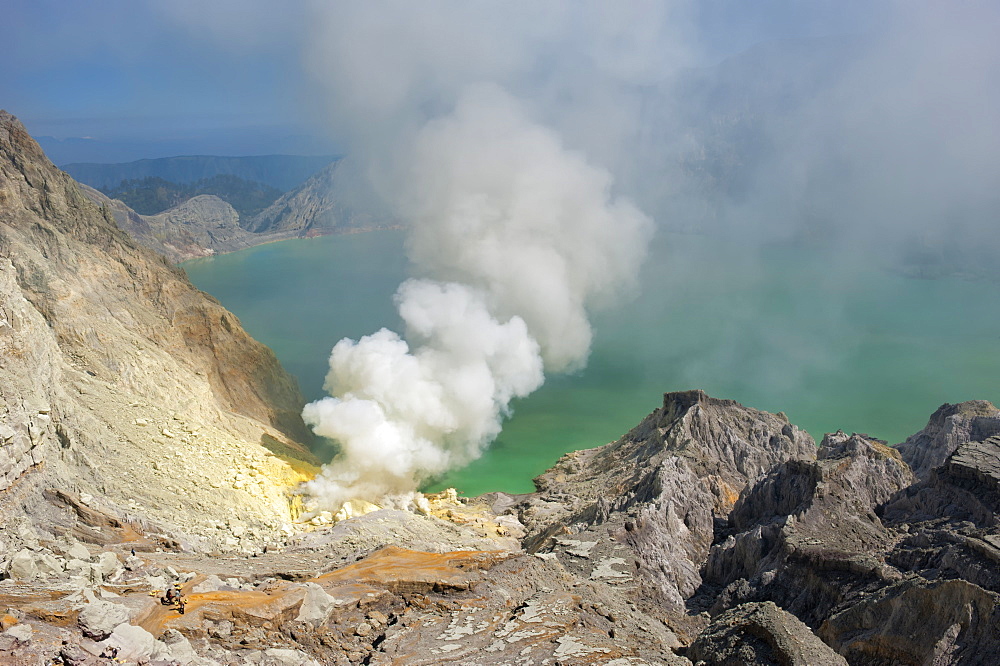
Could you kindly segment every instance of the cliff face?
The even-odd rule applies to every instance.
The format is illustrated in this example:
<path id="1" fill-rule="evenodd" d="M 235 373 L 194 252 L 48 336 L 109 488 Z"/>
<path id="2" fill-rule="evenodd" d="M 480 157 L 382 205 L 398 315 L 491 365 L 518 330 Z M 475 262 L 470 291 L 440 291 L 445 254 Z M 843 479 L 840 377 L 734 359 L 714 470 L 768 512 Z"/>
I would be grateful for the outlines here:
<path id="1" fill-rule="evenodd" d="M 268 349 L 249 338 L 233 315 L 195 288 L 163 258 L 139 246 L 115 224 L 110 209 L 97 207 L 66 174 L 54 168 L 14 116 L 0 111 L 0 367 L 0 488 L 37 492 L 51 485 L 102 498 L 118 507 L 204 535 L 211 522 L 238 514 L 275 525 L 291 519 L 285 489 L 300 474 L 262 445 L 262 441 L 304 461 L 312 458 L 297 442 L 308 437 L 299 415 L 302 400 L 295 384 Z M 256 464 L 275 469 L 277 481 L 260 485 L 255 494 L 235 490 L 226 475 L 247 472 Z"/>
<path id="2" fill-rule="evenodd" d="M 212 195 L 200 195 L 156 215 L 140 215 L 119 200 L 110 198 L 97 190 L 85 185 L 79 185 L 82 192 L 97 205 L 108 210 L 118 226 L 129 234 L 135 241 L 175 262 L 248 248 L 263 241 L 238 225 L 239 216 L 231 205 Z"/>
<path id="3" fill-rule="evenodd" d="M 259 214 L 241 222 L 242 226 L 252 232 L 261 234 L 280 233 L 308 236 L 347 232 L 386 227 L 384 220 L 380 223 L 346 205 L 338 192 L 338 172 L 340 161 L 330 164 L 299 186 L 285 194 Z"/>
<path id="4" fill-rule="evenodd" d="M 555 553 L 583 577 L 605 577 L 644 601 L 644 611 L 667 622 L 681 638 L 695 634 L 699 627 L 685 619 L 685 603 L 702 585 L 701 570 L 713 541 L 716 520 L 724 520 L 745 487 L 773 467 L 789 460 L 810 460 L 816 455 L 813 439 L 781 417 L 747 408 L 733 401 L 713 399 L 700 391 L 666 394 L 664 404 L 618 442 L 596 449 L 567 455 L 536 481 L 541 493 L 516 507 L 529 533 L 526 543 L 531 551 Z M 587 557 L 578 557 L 581 548 L 587 551 Z"/>
<path id="5" fill-rule="evenodd" d="M 140 244 L 155 251 L 175 263 L 195 258 L 230 252 L 265 243 L 292 238 L 352 232 L 380 228 L 389 228 L 390 224 L 375 221 L 372 216 L 360 213 L 344 202 L 343 193 L 338 191 L 338 161 L 329 165 L 281 197 L 273 204 L 256 215 L 242 218 L 229 204 L 213 195 L 199 195 L 156 215 L 140 215 L 123 203 L 85 185 L 77 185 L 87 198 L 108 211 L 118 226 Z"/>

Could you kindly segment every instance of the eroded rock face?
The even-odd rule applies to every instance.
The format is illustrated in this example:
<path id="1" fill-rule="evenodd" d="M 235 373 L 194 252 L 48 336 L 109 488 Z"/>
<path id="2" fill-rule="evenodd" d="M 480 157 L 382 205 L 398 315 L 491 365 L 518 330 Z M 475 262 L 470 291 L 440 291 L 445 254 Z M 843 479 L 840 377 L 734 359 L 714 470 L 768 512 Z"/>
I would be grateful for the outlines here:
<path id="1" fill-rule="evenodd" d="M 733 401 L 710 398 L 701 391 L 665 394 L 663 406 L 619 441 L 600 448 L 566 455 L 554 468 L 536 480 L 540 492 L 517 508 L 530 533 L 525 542 L 531 551 L 555 553 L 571 570 L 591 579 L 604 581 L 654 602 L 647 610 L 684 635 L 695 631 L 701 621 L 686 614 L 684 601 L 693 595 L 702 583 L 700 571 L 713 540 L 716 519 L 724 520 L 744 487 L 784 460 L 813 459 L 816 447 L 810 436 L 778 416 L 747 408 Z"/>
<path id="2" fill-rule="evenodd" d="M 734 530 L 714 545 L 705 566 L 705 581 L 716 588 L 729 586 L 714 603 L 716 610 L 743 601 L 770 599 L 810 622 L 817 622 L 856 587 L 899 577 L 897 572 L 885 569 L 884 554 L 895 538 L 883 525 L 875 510 L 912 481 L 912 474 L 897 452 L 883 444 L 858 435 L 835 434 L 826 436 L 815 461 L 791 461 L 781 464 L 742 495 L 728 519 Z"/>
<path id="3" fill-rule="evenodd" d="M 962 403 L 942 405 L 931 417 L 926 427 L 897 447 L 904 459 L 908 463 L 916 477 L 924 480 L 934 468 L 939 466 L 962 444 L 972 441 L 981 441 L 995 435 L 1000 435 L 1000 411 L 987 401 L 970 401 Z"/>
<path id="4" fill-rule="evenodd" d="M 1000 617 L 997 604 L 1000 597 L 964 580 L 929 581 L 921 578 L 910 578 L 866 596 L 859 602 L 831 616 L 819 629 L 819 634 L 852 664 L 881 664 L 885 663 L 982 664 L 991 663 L 1000 650 L 1000 635 L 996 630 Z"/>
<path id="5" fill-rule="evenodd" d="M 299 186 L 283 195 L 266 209 L 252 217 L 241 220 L 240 224 L 247 230 L 256 234 L 290 234 L 298 236 L 310 236 L 378 228 L 385 228 L 390 225 L 385 220 L 378 221 L 346 204 L 342 185 L 338 183 L 340 161 L 328 165 Z"/>
<path id="6" fill-rule="evenodd" d="M 911 447 L 908 455 L 927 462 L 929 446 L 942 445 L 952 450 L 922 481 L 915 481 L 899 453 L 863 436 L 828 435 L 815 463 L 786 462 L 745 492 L 730 515 L 730 529 L 719 536 L 705 567 L 705 580 L 712 585 L 700 594 L 713 598 L 713 613 L 720 613 L 739 602 L 771 600 L 797 615 L 852 664 L 905 663 L 987 663 L 995 645 L 995 634 L 987 635 L 1000 589 L 1000 538 L 997 527 L 1000 438 L 991 435 L 993 406 L 985 402 L 942 406 L 925 431 L 907 440 L 925 446 L 923 452 Z M 950 418 L 950 439 L 941 435 Z M 976 441 L 954 441 L 986 436 Z"/>
<path id="7" fill-rule="evenodd" d="M 227 546 L 227 538 L 214 525 L 236 516 L 250 522 L 257 536 L 276 535 L 292 518 L 287 490 L 310 471 L 311 454 L 297 442 L 309 437 L 299 415 L 302 399 L 294 382 L 269 350 L 250 338 L 233 315 L 193 286 L 161 257 L 137 245 L 114 223 L 110 209 L 96 206 L 66 174 L 54 168 L 15 117 L 0 111 L 0 489 L 12 493 L 0 498 L 5 523 L 26 515 L 37 525 L 52 524 L 60 509 L 39 495 L 54 486 L 115 512 L 203 538 L 206 547 Z M 241 547 L 239 538 L 228 547 Z"/>
<path id="8" fill-rule="evenodd" d="M 719 666 L 742 666 L 748 664 L 759 664 L 793 666 L 847 666 L 847 660 L 822 641 L 804 624 L 793 615 L 784 611 L 771 602 L 741 604 L 721 614 L 701 633 L 688 651 L 688 656 L 697 664 L 711 664 Z"/>

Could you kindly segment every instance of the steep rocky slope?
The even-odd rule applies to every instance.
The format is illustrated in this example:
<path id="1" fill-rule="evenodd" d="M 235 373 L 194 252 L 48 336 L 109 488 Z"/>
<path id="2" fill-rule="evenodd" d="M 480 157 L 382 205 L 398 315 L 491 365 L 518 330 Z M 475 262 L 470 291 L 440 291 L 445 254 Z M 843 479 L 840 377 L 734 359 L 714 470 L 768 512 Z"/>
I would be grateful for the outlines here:
<path id="1" fill-rule="evenodd" d="M 580 576 L 610 580 L 640 602 L 645 611 L 678 633 L 680 642 L 687 642 L 701 627 L 701 621 L 687 617 L 684 603 L 702 584 L 700 571 L 713 541 L 715 519 L 724 519 L 747 484 L 784 460 L 808 459 L 816 454 L 813 439 L 782 417 L 746 408 L 730 400 L 716 400 L 699 391 L 665 395 L 664 404 L 618 442 L 596 449 L 567 455 L 536 481 L 541 492 L 515 507 L 529 532 L 527 543 L 530 551 L 561 555 Z"/>
<path id="2" fill-rule="evenodd" d="M 156 215 L 140 215 L 123 203 L 85 185 L 78 185 L 82 192 L 92 201 L 108 211 L 116 223 L 139 243 L 176 262 L 234 251 L 265 243 L 292 238 L 352 232 L 391 227 L 390 223 L 376 220 L 372 215 L 361 213 L 345 203 L 337 176 L 338 162 L 334 162 L 282 196 L 270 206 L 254 216 L 242 217 L 226 202 L 213 195 L 198 195 Z"/>
<path id="3" fill-rule="evenodd" d="M 138 243 L 162 255 L 172 262 L 176 262 L 244 249 L 252 246 L 299 236 L 297 230 L 254 233 L 241 227 L 239 215 L 228 203 L 213 195 L 199 195 L 156 215 L 140 215 L 123 203 L 85 185 L 79 185 L 80 190 L 93 202 L 109 213 L 119 227 L 125 231 Z"/>
<path id="4" fill-rule="evenodd" d="M 174 262 L 247 248 L 261 242 L 237 224 L 239 215 L 229 204 L 212 195 L 199 195 L 159 214 L 148 216 L 138 214 L 118 199 L 112 199 L 95 189 L 81 184 L 79 189 L 92 201 L 108 211 L 118 226 L 125 231 L 138 243 L 159 253 Z"/>
<path id="5" fill-rule="evenodd" d="M 293 233 L 299 236 L 309 236 L 384 228 L 389 225 L 345 204 L 338 179 L 341 163 L 338 161 L 330 164 L 297 187 L 288 192 L 259 214 L 240 221 L 243 227 L 257 234 L 280 233 Z"/>
<path id="6" fill-rule="evenodd" d="M 51 487 L 74 494 L 115 516 L 132 515 L 182 539 L 196 538 L 206 547 L 254 545 L 276 538 L 293 517 L 287 490 L 310 469 L 311 456 L 298 442 L 309 436 L 298 416 L 302 400 L 293 379 L 282 370 L 273 354 L 242 331 L 237 318 L 195 288 L 163 258 L 137 245 L 114 223 L 110 210 L 93 205 L 71 178 L 51 165 L 15 117 L 0 111 L 0 422 L 0 484 L 5 522 L 26 516 L 24 533 L 5 531 L 9 546 L 34 538 L 30 522 L 40 525 L 66 510 L 62 502 L 46 500 L 42 493 Z M 233 527 L 245 521 L 255 526 L 255 532 Z"/>

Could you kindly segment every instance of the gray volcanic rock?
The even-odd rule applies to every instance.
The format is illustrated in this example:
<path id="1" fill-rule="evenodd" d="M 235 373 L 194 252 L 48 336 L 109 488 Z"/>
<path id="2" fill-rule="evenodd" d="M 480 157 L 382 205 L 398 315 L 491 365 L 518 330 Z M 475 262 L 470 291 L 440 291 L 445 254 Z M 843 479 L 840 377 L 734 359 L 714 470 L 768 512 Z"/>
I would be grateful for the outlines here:
<path id="1" fill-rule="evenodd" d="M 344 203 L 343 193 L 339 191 L 340 187 L 338 171 L 341 163 L 337 161 L 330 164 L 314 175 L 298 187 L 286 193 L 267 208 L 253 217 L 241 220 L 240 224 L 249 231 L 260 234 L 284 233 L 299 236 L 310 236 L 391 227 L 385 220 L 380 222 Z"/>
<path id="2" fill-rule="evenodd" d="M 130 613 L 126 607 L 106 601 L 96 600 L 85 605 L 78 617 L 78 623 L 84 635 L 95 640 L 102 640 L 108 637 L 118 625 L 128 622 Z"/>
<path id="3" fill-rule="evenodd" d="M 793 615 L 784 611 L 771 602 L 742 604 L 720 615 L 698 637 L 687 652 L 687 656 L 697 664 L 710 664 L 720 666 L 742 666 L 748 664 L 761 664 L 779 666 L 846 666 L 848 661 L 824 643 Z"/>
<path id="4" fill-rule="evenodd" d="M 993 436 L 981 441 L 966 442 L 958 446 L 939 468 L 933 469 L 926 480 L 909 488 L 885 507 L 885 515 L 893 521 L 904 522 L 932 521 L 936 519 L 946 519 L 951 522 L 968 521 L 982 528 L 991 528 L 998 525 L 998 515 L 1000 511 L 1000 436 Z"/>
<path id="5" fill-rule="evenodd" d="M 899 574 L 883 563 L 884 551 L 895 539 L 877 517 L 876 509 L 894 494 L 912 482 L 911 472 L 895 450 L 863 436 L 838 433 L 825 437 L 816 461 L 791 461 L 782 464 L 745 492 L 728 518 L 735 531 L 713 546 L 704 570 L 705 581 L 716 587 L 728 586 L 713 604 L 715 612 L 741 601 L 773 600 L 809 623 L 816 623 L 858 586 L 899 578 Z"/>
<path id="6" fill-rule="evenodd" d="M 1000 651 L 1000 605 L 1000 595 L 985 590 L 964 580 L 929 581 L 918 578 L 911 578 L 875 592 L 861 601 L 830 617 L 819 629 L 818 634 L 854 665 L 871 665 L 891 663 L 908 664 L 994 664 Z"/>
<path id="7" fill-rule="evenodd" d="M 250 338 L 233 315 L 195 288 L 163 258 L 139 246 L 114 223 L 110 210 L 91 203 L 72 179 L 49 162 L 21 124 L 7 112 L 0 112 L 0 425 L 0 492 L 0 525 L 12 553 L 55 536 L 47 532 L 55 523 L 70 531 L 78 517 L 99 506 L 119 524 L 101 524 L 101 535 L 80 533 L 76 539 L 99 544 L 132 521 L 168 526 L 179 535 L 193 529 L 205 547 L 240 546 L 215 526 L 239 515 L 255 526 L 245 545 L 276 537 L 293 516 L 289 491 L 314 459 L 299 442 L 309 436 L 299 414 L 303 400 L 294 382 L 269 350 Z M 23 530 L 11 524 L 29 515 Z"/>
<path id="8" fill-rule="evenodd" d="M 982 441 L 962 441 L 925 480 L 915 483 L 899 453 L 863 436 L 828 435 L 815 463 L 785 462 L 743 494 L 730 516 L 731 532 L 720 535 L 703 571 L 707 585 L 699 594 L 714 600 L 712 612 L 722 614 L 736 602 L 772 600 L 797 615 L 852 664 L 911 663 L 989 663 L 997 651 L 996 604 L 1000 597 L 1000 536 L 998 528 L 1000 438 L 991 435 L 993 406 L 981 401 L 943 407 L 931 421 L 932 432 L 913 436 L 909 453 L 926 462 L 930 446 L 957 440 L 988 436 Z"/>
<path id="9" fill-rule="evenodd" d="M 926 479 L 931 470 L 941 465 L 958 446 L 969 441 L 980 441 L 994 435 L 1000 435 L 1000 411 L 987 401 L 970 401 L 958 404 L 944 404 L 931 416 L 927 426 L 901 444 L 897 448 L 916 476 L 921 479 Z"/>
<path id="10" fill-rule="evenodd" d="M 576 575 L 609 582 L 651 603 L 646 610 L 683 634 L 695 631 L 700 620 L 689 618 L 683 608 L 702 583 L 700 572 L 714 537 L 715 519 L 724 520 L 743 488 L 776 465 L 790 459 L 810 459 L 816 455 L 813 439 L 781 417 L 744 407 L 734 401 L 714 399 L 699 391 L 665 394 L 663 406 L 616 443 L 564 456 L 553 469 L 535 480 L 540 492 L 516 508 L 530 535 L 524 541 L 531 552 L 554 552 Z"/>
<path id="11" fill-rule="evenodd" d="M 929 478 L 906 489 L 886 504 L 882 511 L 884 522 L 903 534 L 895 549 L 888 556 L 887 561 L 901 570 L 915 573 L 928 580 L 960 578 L 994 593 L 1000 593 L 1000 497 L 997 492 L 997 461 L 1000 457 L 1000 437 L 991 437 L 982 442 L 970 442 L 959 446 L 943 465 L 932 472 Z"/>

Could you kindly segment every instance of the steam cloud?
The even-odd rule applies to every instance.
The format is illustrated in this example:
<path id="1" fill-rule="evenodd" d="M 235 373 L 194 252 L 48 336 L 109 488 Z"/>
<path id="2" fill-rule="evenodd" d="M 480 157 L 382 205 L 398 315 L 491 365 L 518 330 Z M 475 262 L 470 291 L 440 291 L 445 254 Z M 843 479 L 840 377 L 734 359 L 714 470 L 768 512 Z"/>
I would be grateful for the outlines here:
<path id="1" fill-rule="evenodd" d="M 349 486 L 364 495 L 413 487 L 422 477 L 471 459 L 495 433 L 512 400 L 538 387 L 540 371 L 579 368 L 590 342 L 585 310 L 627 284 L 649 226 L 610 193 L 610 176 L 574 151 L 615 174 L 615 193 L 624 193 L 657 219 L 658 229 L 720 238 L 719 251 L 735 246 L 745 283 L 766 269 L 761 257 L 780 248 L 821 250 L 829 285 L 821 321 L 801 337 L 785 333 L 747 303 L 712 303 L 732 342 L 687 364 L 727 369 L 746 338 L 799 352 L 770 364 L 760 382 L 786 384 L 789 394 L 809 388 L 801 371 L 821 357 L 836 366 L 852 298 L 865 290 L 863 265 L 919 276 L 997 277 L 1000 145 L 995 119 L 1000 115 L 1000 11 L 996 3 L 866 2 L 696 2 L 691 1 L 474 3 L 445 0 L 281 4 L 279 17 L 263 19 L 272 3 L 258 0 L 257 12 L 237 7 L 241 21 L 262 21 L 260 25 L 221 24 L 197 2 L 170 3 L 169 18 L 237 51 L 300 38 L 312 84 L 308 98 L 333 135 L 351 146 L 339 177 L 348 184 L 338 196 L 381 202 L 389 212 L 411 224 L 409 250 L 421 277 L 399 289 L 405 338 L 386 332 L 338 345 L 328 386 L 336 397 L 309 406 L 306 417 L 345 446 L 344 463 L 329 468 L 312 488 L 335 502 Z M 662 342 L 651 335 L 620 353 L 645 361 Z M 671 257 L 679 277 L 691 257 Z M 814 299 L 789 286 L 789 299 Z M 472 401 L 472 376 L 485 388 Z M 346 440 L 347 427 L 368 437 Z M 649 284 L 644 287 L 666 293 L 671 285 Z"/>
<path id="2" fill-rule="evenodd" d="M 464 91 L 451 115 L 430 121 L 416 136 L 398 205 L 412 217 L 410 254 L 422 277 L 402 283 L 395 298 L 406 328 L 405 339 L 385 328 L 356 342 L 344 339 L 333 348 L 325 387 L 332 395 L 306 406 L 304 418 L 318 434 L 337 440 L 343 451 L 307 488 L 323 507 L 335 509 L 351 498 L 377 500 L 414 491 L 424 479 L 475 459 L 497 434 L 514 398 L 526 396 L 543 384 L 543 369 L 559 371 L 577 369 L 585 363 L 592 337 L 586 307 L 607 303 L 617 291 L 632 284 L 651 230 L 651 221 L 629 202 L 611 197 L 611 174 L 588 163 L 582 154 L 565 149 L 554 132 L 530 120 L 516 100 L 496 85 L 478 85 Z"/>

